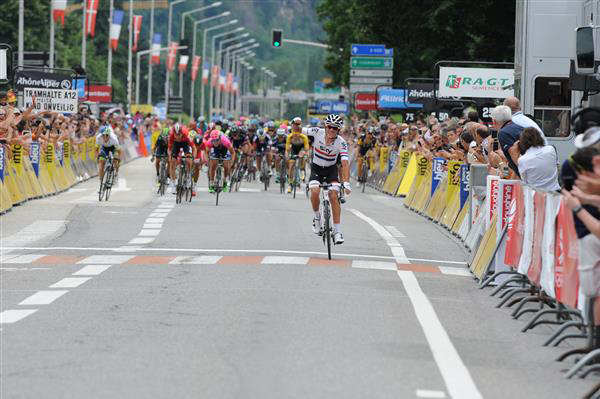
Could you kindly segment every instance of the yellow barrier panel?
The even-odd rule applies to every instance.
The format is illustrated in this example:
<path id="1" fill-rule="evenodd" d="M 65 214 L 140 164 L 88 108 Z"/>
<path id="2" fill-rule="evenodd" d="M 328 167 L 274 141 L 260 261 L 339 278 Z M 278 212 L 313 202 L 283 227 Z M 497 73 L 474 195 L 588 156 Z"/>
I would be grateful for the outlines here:
<path id="1" fill-rule="evenodd" d="M 42 186 L 45 195 L 49 195 L 53 194 L 57 192 L 57 188 L 52 178 L 51 167 L 48 163 L 48 159 L 53 160 L 53 151 L 49 153 L 47 148 L 44 148 L 41 152 L 39 168 L 39 174 L 38 178 Z"/>
<path id="2" fill-rule="evenodd" d="M 23 163 L 22 165 L 24 149 L 23 148 L 20 144 L 15 144 L 13 145 L 12 146 L 12 153 L 13 157 L 12 161 L 16 170 L 17 173 L 20 174 L 23 172 Z"/>
<path id="3" fill-rule="evenodd" d="M 12 145 L 12 154 L 13 156 L 12 163 L 14 170 L 15 180 L 22 194 L 24 195 L 25 199 L 31 199 L 37 196 L 36 195 L 34 189 L 31 182 L 27 176 L 24 169 L 24 150 L 23 146 L 19 144 Z"/>
<path id="4" fill-rule="evenodd" d="M 4 183 L 6 184 L 11 200 L 13 206 L 21 203 L 28 199 L 27 198 L 26 194 L 22 189 L 18 182 L 15 171 L 13 167 L 12 162 L 7 159 L 5 162 L 4 173 Z"/>
<path id="5" fill-rule="evenodd" d="M 458 214 L 460 210 L 460 200 L 459 191 L 455 190 L 450 201 L 446 207 L 441 217 L 440 222 L 441 224 L 449 229 L 451 229 Z M 448 190 L 452 190 L 449 187 Z"/>
<path id="6" fill-rule="evenodd" d="M 63 144 L 63 165 L 65 172 L 66 179 L 69 187 L 75 184 L 77 181 L 76 177 L 72 167 L 73 149 L 69 140 L 65 140 Z"/>
<path id="7" fill-rule="evenodd" d="M 382 146 L 380 150 L 379 165 L 379 171 L 382 175 L 387 168 L 389 152 L 390 148 L 386 146 Z"/>
<path id="8" fill-rule="evenodd" d="M 497 218 L 495 214 L 488 229 L 484 235 L 480 243 L 472 263 L 469 267 L 472 273 L 480 280 L 481 280 L 489 263 L 491 262 L 494 254 L 494 250 L 496 246 L 496 223 Z"/>
<path id="9" fill-rule="evenodd" d="M 401 180 L 405 172 L 409 162 L 411 156 L 411 152 L 403 150 L 399 152 L 397 161 L 389 175 L 387 177 L 385 183 L 383 187 L 383 191 L 387 193 L 392 194 L 396 193 Z"/>
<path id="10" fill-rule="evenodd" d="M 461 227 L 465 219 L 470 212 L 470 200 L 467 200 L 463 207 L 458 214 L 458 215 L 453 224 L 451 229 L 453 233 L 458 234 Z M 460 205 L 460 200 L 459 202 L 459 207 Z"/>
<path id="11" fill-rule="evenodd" d="M 420 213 L 424 212 L 431 198 L 431 184 L 426 184 L 423 182 L 429 182 L 432 177 L 432 172 L 430 168 L 429 168 L 426 173 L 423 177 L 420 182 L 415 182 L 418 183 L 417 192 L 414 199 L 411 203 L 411 207 L 416 211 Z"/>
<path id="12" fill-rule="evenodd" d="M 454 196 L 455 191 L 458 191 L 460 187 L 460 180 L 459 173 L 462 162 L 458 161 L 448 161 L 448 178 L 447 182 L 448 186 L 446 202 L 448 206 L 452 200 Z"/>
<path id="13" fill-rule="evenodd" d="M 446 182 L 447 177 L 444 177 L 439 183 L 425 211 L 427 216 L 434 220 L 438 220 L 439 217 L 443 211 L 445 207 L 445 196 L 447 183 Z"/>
<path id="14" fill-rule="evenodd" d="M 419 175 L 423 175 L 427 166 L 427 160 L 423 157 L 419 155 L 412 154 L 406 171 L 404 175 L 396 193 L 396 196 L 407 196 L 415 179 Z"/>
<path id="15" fill-rule="evenodd" d="M 7 189 L 5 184 L 0 179 L 0 213 L 4 213 L 12 208 L 12 200 L 10 195 Z"/>
<path id="16" fill-rule="evenodd" d="M 34 198 L 38 198 L 44 195 L 42 187 L 36 175 L 30 160 L 26 155 L 23 159 L 23 164 L 25 172 L 25 178 L 28 179 L 33 190 Z"/>

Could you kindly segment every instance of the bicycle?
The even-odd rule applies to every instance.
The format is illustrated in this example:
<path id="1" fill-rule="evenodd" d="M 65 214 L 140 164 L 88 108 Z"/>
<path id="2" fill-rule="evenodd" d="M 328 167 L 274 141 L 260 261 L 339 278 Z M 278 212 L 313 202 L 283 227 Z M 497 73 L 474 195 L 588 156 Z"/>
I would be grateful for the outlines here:
<path id="1" fill-rule="evenodd" d="M 239 191 L 239 188 L 242 181 L 247 170 L 247 154 L 242 153 L 240 157 L 235 159 L 239 159 L 232 175 L 231 180 L 231 190 Z"/>
<path id="2" fill-rule="evenodd" d="M 112 186 L 114 182 L 114 176 L 115 174 L 113 162 L 113 155 L 110 151 L 105 162 L 104 170 L 104 174 L 100 182 L 99 197 L 99 201 L 102 201 L 103 196 L 107 202 L 109 198 L 111 191 Z"/>
<path id="3" fill-rule="evenodd" d="M 187 163 L 185 159 L 179 154 L 177 161 L 178 162 L 177 169 L 176 201 L 177 204 L 181 203 L 185 193 L 185 202 L 191 202 L 192 196 L 191 187 L 192 189 L 191 180 L 191 174 L 187 167 Z"/>
<path id="4" fill-rule="evenodd" d="M 331 251 L 333 228 L 332 218 L 331 207 L 329 200 L 329 189 L 333 185 L 328 183 L 323 183 L 318 186 L 321 188 L 321 220 L 324 222 L 318 235 L 322 236 L 323 242 L 327 247 L 328 259 L 331 260 Z M 343 187 L 340 187 L 342 194 L 338 196 L 338 201 L 340 201 L 340 204 L 345 203 L 345 199 L 342 203 L 343 196 Z M 335 242 L 332 244 L 335 245 Z"/>
<path id="5" fill-rule="evenodd" d="M 270 168 L 267 161 L 267 157 L 266 153 L 262 155 L 260 180 L 262 181 L 264 185 L 265 191 L 267 191 L 270 183 L 270 179 L 269 170 Z"/>
<path id="6" fill-rule="evenodd" d="M 224 164 L 225 158 L 216 158 L 217 162 L 217 164 L 215 172 L 215 179 L 213 184 L 215 185 L 216 202 L 216 206 L 220 205 L 219 204 L 219 194 L 222 190 L 223 185 L 224 181 Z"/>
<path id="7" fill-rule="evenodd" d="M 160 155 L 159 158 L 160 158 L 159 169 L 159 186 L 157 192 L 157 194 L 161 196 L 165 194 L 166 189 L 168 185 L 168 155 Z"/>
<path id="8" fill-rule="evenodd" d="M 361 188 L 363 193 L 365 192 L 366 184 L 367 183 L 369 164 L 368 166 L 369 160 L 369 159 L 365 157 L 363 159 L 361 173 L 361 182 L 362 186 Z"/>
<path id="9" fill-rule="evenodd" d="M 285 155 L 281 155 L 280 172 L 280 193 L 285 193 L 285 189 L 287 170 L 287 164 Z"/>
<path id="10" fill-rule="evenodd" d="M 300 179 L 300 174 L 299 157 L 298 155 L 294 155 L 289 158 L 294 161 L 294 165 L 292 169 L 292 175 L 291 175 L 289 180 L 293 187 L 292 189 L 293 191 L 293 197 L 295 200 L 296 194 L 296 190 L 299 185 Z"/>

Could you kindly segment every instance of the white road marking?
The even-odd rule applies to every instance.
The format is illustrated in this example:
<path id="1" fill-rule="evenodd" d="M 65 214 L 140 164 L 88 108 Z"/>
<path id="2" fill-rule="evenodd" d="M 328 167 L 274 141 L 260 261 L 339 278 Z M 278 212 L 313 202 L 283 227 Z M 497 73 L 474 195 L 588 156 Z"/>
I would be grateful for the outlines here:
<path id="1" fill-rule="evenodd" d="M 98 275 L 105 271 L 112 266 L 110 265 L 89 265 L 85 266 L 81 269 L 73 273 L 72 275 L 77 276 L 89 276 Z"/>
<path id="2" fill-rule="evenodd" d="M 46 291 L 42 290 L 37 292 L 20 302 L 19 305 L 47 305 L 51 303 L 68 292 L 67 290 L 62 290 Z"/>
<path id="3" fill-rule="evenodd" d="M 406 238 L 406 236 L 402 233 L 394 226 L 385 226 L 385 227 L 390 233 L 393 237 L 398 238 Z"/>
<path id="4" fill-rule="evenodd" d="M 389 262 L 371 261 L 362 261 L 358 260 L 352 262 L 352 267 L 355 268 L 371 269 L 386 270 L 391 270 L 396 271 L 397 267 L 396 263 Z"/>
<path id="5" fill-rule="evenodd" d="M 448 391 L 452 398 L 469 399 L 481 399 L 482 397 L 475 384 L 469 372 L 456 350 L 429 300 L 422 290 L 413 272 L 407 271 L 397 271 L 398 275 L 413 306 L 415 313 L 424 333 L 437 365 L 444 380 Z"/>
<path id="6" fill-rule="evenodd" d="M 118 179 L 117 186 L 112 189 L 112 191 L 116 192 L 131 191 L 131 188 L 127 187 L 127 182 L 125 178 L 121 177 L 119 178 Z"/>
<path id="7" fill-rule="evenodd" d="M 67 277 L 69 278 L 64 278 L 56 283 L 50 286 L 50 288 L 75 288 L 90 280 L 92 278 L 90 277 Z"/>
<path id="8" fill-rule="evenodd" d="M 442 274 L 453 275 L 459 276 L 472 277 L 472 275 L 468 269 L 464 268 L 451 267 L 443 266 L 438 266 L 439 269 Z"/>
<path id="9" fill-rule="evenodd" d="M 67 190 L 66 193 L 75 193 L 88 191 L 88 189 L 86 188 L 71 188 Z"/>
<path id="10" fill-rule="evenodd" d="M 155 237 L 138 237 L 129 241 L 129 244 L 147 244 L 153 242 L 155 239 Z"/>
<path id="11" fill-rule="evenodd" d="M 158 236 L 161 230 L 159 229 L 142 229 L 138 235 L 138 236 L 145 237 L 153 237 Z"/>
<path id="12" fill-rule="evenodd" d="M 167 216 L 168 214 L 169 213 L 159 212 L 154 212 L 149 215 L 150 218 L 163 218 Z"/>
<path id="13" fill-rule="evenodd" d="M 164 202 L 160 204 L 159 203 L 158 208 L 172 208 L 176 205 L 174 203 L 170 203 Z"/>
<path id="14" fill-rule="evenodd" d="M 420 398 L 421 398 L 442 399 L 446 397 L 445 392 L 441 391 L 429 390 L 416 389 L 416 396 Z"/>
<path id="15" fill-rule="evenodd" d="M 13 267 L 0 267 L 0 271 L 26 271 L 33 270 L 52 270 L 52 268 L 29 268 L 23 267 L 19 268 Z"/>
<path id="16" fill-rule="evenodd" d="M 14 323 L 38 311 L 35 309 L 21 309 L 19 310 L 7 310 L 0 312 L 0 324 L 9 324 Z"/>
<path id="17" fill-rule="evenodd" d="M 121 246 L 118 251 L 117 249 L 115 252 L 134 252 L 138 250 L 144 248 L 141 246 L 137 246 L 133 245 L 135 246 Z"/>
<path id="18" fill-rule="evenodd" d="M 147 218 L 145 221 L 145 223 L 163 223 L 165 218 Z"/>
<path id="19" fill-rule="evenodd" d="M 371 218 L 365 215 L 361 212 L 355 209 L 347 209 L 358 217 L 362 219 L 370 225 L 385 241 L 390 248 L 396 262 L 405 264 L 410 263 L 405 253 L 403 248 L 399 242 L 381 225 Z"/>
<path id="20" fill-rule="evenodd" d="M 162 227 L 162 223 L 146 223 L 143 225 L 143 229 L 161 229 Z"/>
<path id="21" fill-rule="evenodd" d="M 168 263 L 170 264 L 216 264 L 223 256 L 179 256 Z"/>
<path id="22" fill-rule="evenodd" d="M 231 253 L 263 253 L 286 254 L 313 255 L 327 255 L 327 252 L 309 251 L 301 251 L 270 249 L 225 249 L 181 248 L 152 248 L 146 247 L 140 250 L 151 252 L 191 252 L 196 253 L 200 252 Z M 116 252 L 122 251 L 122 247 L 67 247 L 63 246 L 51 247 L 21 247 L 16 246 L 7 248 L 9 251 L 19 250 L 29 250 L 49 251 L 53 250 L 86 251 L 103 252 L 101 251 Z M 393 256 L 370 255 L 366 254 L 336 253 L 332 253 L 332 255 L 347 257 L 375 259 L 394 260 Z M 415 258 L 407 258 L 408 260 L 420 262 L 438 263 L 466 265 L 466 262 L 456 261 L 442 260 Z M 148 242 L 132 242 L 141 238 L 137 238 L 130 241 L 131 244 L 139 244 L 152 242 L 155 238 L 148 238 Z"/>
<path id="23" fill-rule="evenodd" d="M 281 256 L 265 256 L 260 264 L 301 264 L 303 265 L 308 263 L 309 259 L 308 257 L 301 257 Z"/>
<path id="24" fill-rule="evenodd" d="M 127 211 L 104 211 L 104 213 L 115 214 L 136 214 L 139 212 Z"/>
<path id="25" fill-rule="evenodd" d="M 126 262 L 134 257 L 133 255 L 93 255 L 85 258 L 76 263 L 81 264 L 111 264 L 109 265 L 117 264 L 121 264 Z"/>
<path id="26" fill-rule="evenodd" d="M 30 224 L 16 233 L 1 239 L 2 253 L 7 253 L 11 251 L 8 247 L 26 246 L 26 245 L 53 235 L 58 233 L 65 229 L 65 220 L 40 220 Z"/>
<path id="27" fill-rule="evenodd" d="M 26 255 L 10 255 L 2 258 L 2 263 L 19 264 L 28 264 L 32 263 L 41 258 L 45 256 L 46 255 L 32 254 L 28 254 Z"/>

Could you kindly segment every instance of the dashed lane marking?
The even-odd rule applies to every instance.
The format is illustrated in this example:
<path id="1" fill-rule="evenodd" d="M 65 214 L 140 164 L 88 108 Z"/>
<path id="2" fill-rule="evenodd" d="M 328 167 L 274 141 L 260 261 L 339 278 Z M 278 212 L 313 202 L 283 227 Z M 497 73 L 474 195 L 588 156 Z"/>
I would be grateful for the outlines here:
<path id="1" fill-rule="evenodd" d="M 155 238 L 153 237 L 138 237 L 131 239 L 129 242 L 129 244 L 147 244 L 153 242 Z"/>
<path id="2" fill-rule="evenodd" d="M 65 290 L 55 290 L 51 291 L 47 290 L 42 290 L 37 292 L 20 302 L 19 305 L 27 305 L 25 306 L 34 305 L 47 305 L 53 302 L 57 299 L 64 295 L 69 291 Z"/>
<path id="3" fill-rule="evenodd" d="M 38 311 L 38 309 L 10 309 L 12 310 L 7 310 L 0 312 L 0 324 L 11 324 L 23 319 L 28 316 Z"/>
<path id="4" fill-rule="evenodd" d="M 367 261 L 357 261 L 352 261 L 352 268 L 372 269 L 383 270 L 390 270 L 397 271 L 397 266 L 394 262 Z"/>
<path id="5" fill-rule="evenodd" d="M 437 399 L 441 399 L 446 398 L 445 392 L 441 391 L 433 390 L 429 390 L 417 389 L 416 392 L 416 396 L 419 398 Z"/>
<path id="6" fill-rule="evenodd" d="M 91 279 L 91 277 L 67 277 L 50 286 L 50 288 L 75 288 L 83 284 Z"/>
<path id="7" fill-rule="evenodd" d="M 394 226 L 385 226 L 385 227 L 390 233 L 393 237 L 398 238 L 406 238 L 406 236 L 402 233 Z"/>
<path id="8" fill-rule="evenodd" d="M 306 265 L 310 259 L 307 257 L 297 257 L 277 256 L 265 256 L 260 264 L 295 264 Z"/>
<path id="9" fill-rule="evenodd" d="M 108 265 L 88 265 L 86 266 L 85 266 L 81 269 L 73 273 L 72 275 L 77 276 L 93 276 L 98 275 L 105 271 L 112 266 Z"/>
<path id="10" fill-rule="evenodd" d="M 3 263 L 20 264 L 29 264 L 34 262 L 44 256 L 45 255 L 28 254 L 26 255 L 9 255 L 5 257 L 3 257 L 2 262 Z"/>

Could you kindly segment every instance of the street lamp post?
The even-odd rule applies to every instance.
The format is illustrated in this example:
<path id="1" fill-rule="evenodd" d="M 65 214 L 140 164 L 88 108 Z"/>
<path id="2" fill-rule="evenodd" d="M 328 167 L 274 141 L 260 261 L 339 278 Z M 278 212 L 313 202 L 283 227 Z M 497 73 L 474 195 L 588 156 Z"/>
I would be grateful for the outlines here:
<path id="1" fill-rule="evenodd" d="M 230 50 L 239 48 L 257 41 L 255 39 L 251 39 L 244 42 L 239 43 L 228 46 L 224 49 L 220 49 L 217 53 L 218 65 L 221 65 L 221 61 L 223 60 L 223 67 L 226 73 L 232 72 L 229 64 L 229 60 L 227 56 Z M 217 109 L 221 110 L 223 107 L 221 103 L 226 98 L 221 96 L 221 90 L 217 91 L 216 101 Z M 225 51 L 226 55 L 225 57 L 222 57 L 222 52 Z"/>
<path id="2" fill-rule="evenodd" d="M 240 95 L 242 92 L 242 76 L 243 72 L 241 69 L 242 65 L 247 67 L 248 65 L 245 59 L 255 56 L 257 54 L 247 49 L 247 52 L 243 52 L 235 56 L 234 67 L 234 77 L 238 77 L 238 89 L 235 94 L 235 97 L 233 97 L 233 104 L 229 106 L 232 108 L 234 113 L 237 113 L 240 108 Z"/>
<path id="3" fill-rule="evenodd" d="M 239 32 L 245 29 L 244 27 L 239 27 L 230 31 L 224 32 L 214 36 L 212 39 L 211 54 L 211 59 L 214 65 L 215 63 L 215 51 L 216 39 L 225 36 L 229 35 L 236 32 Z M 214 104 L 219 95 L 220 95 L 221 90 L 219 86 L 213 95 L 212 86 L 210 87 L 211 92 L 209 100 L 209 114 L 212 114 Z M 215 64 L 221 69 L 221 65 L 219 61 Z"/>
<path id="4" fill-rule="evenodd" d="M 230 11 L 226 11 L 222 13 L 211 17 L 205 18 L 194 22 L 193 29 L 193 38 L 192 57 L 196 55 L 196 49 L 197 29 L 198 25 L 207 22 L 223 17 L 230 15 Z M 194 93 L 195 89 L 195 82 L 192 82 L 190 97 L 190 114 L 192 118 L 194 117 L 195 99 Z M 207 62 L 204 60 L 205 54 L 204 56 L 205 51 L 203 47 L 203 54 L 201 59 L 201 63 Z M 202 92 L 204 91 L 204 87 L 201 85 Z"/>
<path id="5" fill-rule="evenodd" d="M 203 35 L 203 55 L 205 54 L 207 33 L 213 30 L 215 30 L 234 24 L 238 23 L 238 19 L 234 19 L 222 24 L 209 28 L 205 29 Z M 213 102 L 213 87 L 211 83 L 209 86 L 209 117 L 210 119 Z M 211 62 L 213 66 L 215 61 L 214 58 L 214 40 L 212 41 L 211 56 Z M 204 112 L 204 91 L 203 89 L 201 99 L 201 112 Z M 232 32 L 227 32 L 228 34 Z"/>
<path id="6" fill-rule="evenodd" d="M 233 64 L 234 56 L 239 53 L 244 53 L 249 51 L 249 49 L 255 48 L 259 46 L 259 43 L 255 43 L 256 41 L 255 39 L 251 39 L 247 41 L 231 47 L 227 48 L 225 52 L 225 65 L 228 72 L 234 71 Z M 228 92 L 225 101 L 224 107 L 231 110 L 231 92 Z M 230 53 L 230 49 L 231 50 L 237 47 L 237 49 Z M 247 46 L 248 44 L 252 44 L 251 46 Z"/>
<path id="7" fill-rule="evenodd" d="M 136 72 L 135 79 L 136 83 L 135 94 L 136 103 L 140 104 L 139 103 L 139 99 L 140 71 L 140 62 L 141 56 L 146 55 L 151 53 L 156 50 L 150 49 L 147 50 L 140 51 L 136 53 Z M 163 47 L 157 50 L 161 52 L 167 51 L 170 47 Z M 187 49 L 187 46 L 179 46 L 175 49 L 177 50 Z"/>
<path id="8" fill-rule="evenodd" d="M 173 7 L 178 4 L 179 4 L 188 0 L 176 0 L 170 3 L 169 2 L 168 23 L 167 44 L 167 48 L 170 44 L 172 33 L 172 21 Z M 169 88 L 170 74 L 168 69 L 166 73 L 165 88 L 165 104 L 168 109 L 169 92 Z"/>
<path id="9" fill-rule="evenodd" d="M 182 13 L 181 16 L 181 30 L 180 37 L 182 41 L 185 37 L 185 18 L 190 14 L 206 10 L 207 9 L 220 6 L 223 2 L 219 1 L 209 5 L 191 10 Z"/>
<path id="10" fill-rule="evenodd" d="M 222 57 L 223 45 L 249 36 L 251 34 L 247 33 L 243 33 L 243 34 L 227 39 L 223 40 L 219 42 L 219 48 L 217 52 L 217 63 L 220 67 L 221 65 Z M 217 91 L 217 103 L 220 108 L 220 91 Z M 242 30 L 246 28 L 243 28 L 239 30 Z"/>

